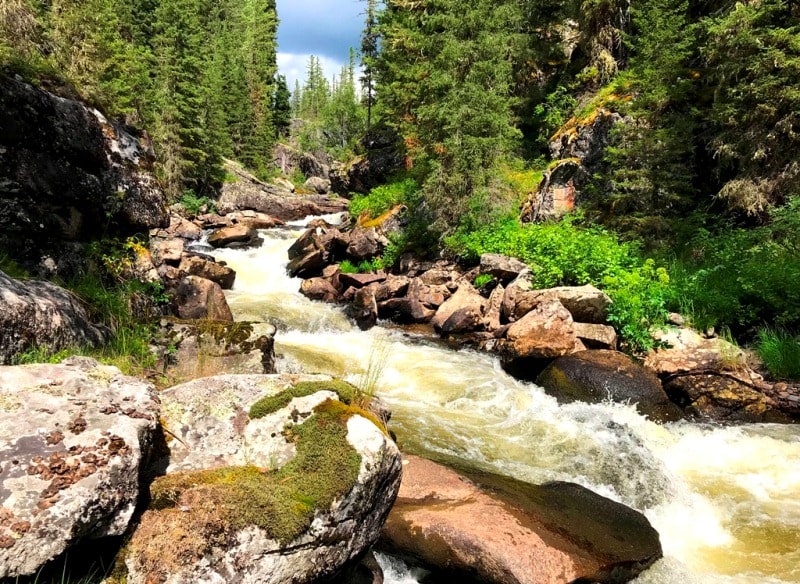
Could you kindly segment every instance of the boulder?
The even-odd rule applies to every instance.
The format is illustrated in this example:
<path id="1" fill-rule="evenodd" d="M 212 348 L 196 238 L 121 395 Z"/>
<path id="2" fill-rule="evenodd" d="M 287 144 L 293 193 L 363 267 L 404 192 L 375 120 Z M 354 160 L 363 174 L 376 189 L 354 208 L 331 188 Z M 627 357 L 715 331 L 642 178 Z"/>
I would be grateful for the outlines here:
<path id="1" fill-rule="evenodd" d="M 679 408 L 669 400 L 657 377 L 622 353 L 608 350 L 596 350 L 592 351 L 582 351 L 556 359 L 538 376 L 536 383 L 544 388 L 547 393 L 554 396 L 562 403 L 581 401 L 592 403 L 598 403 L 608 400 L 623 403 L 633 403 L 641 414 L 660 422 L 674 421 L 684 417 Z"/>
<path id="2" fill-rule="evenodd" d="M 339 280 L 345 288 L 349 287 L 362 288 L 371 284 L 386 281 L 386 275 L 383 273 L 341 273 L 339 276 Z"/>
<path id="3" fill-rule="evenodd" d="M 338 290 L 326 279 L 319 277 L 316 277 L 304 280 L 301 284 L 300 292 L 309 299 L 332 303 L 338 302 L 339 294 Z"/>
<path id="4" fill-rule="evenodd" d="M 501 282 L 507 283 L 515 278 L 522 272 L 528 268 L 527 265 L 518 259 L 498 254 L 483 254 L 480 258 L 480 272 L 483 274 L 489 274 Z"/>
<path id="5" fill-rule="evenodd" d="M 221 287 L 215 282 L 196 276 L 186 276 L 179 281 L 174 292 L 173 300 L 175 313 L 182 319 L 206 319 L 224 321 L 233 321 L 233 317 Z"/>
<path id="6" fill-rule="evenodd" d="M 509 360 L 554 358 L 569 354 L 576 349 L 576 340 L 573 321 L 569 312 L 556 300 L 551 299 L 540 303 L 518 321 L 511 324 L 506 331 L 505 338 L 497 344 L 504 356 Z"/>
<path id="7" fill-rule="evenodd" d="M 392 298 L 396 298 L 405 295 L 409 288 L 410 281 L 408 277 L 404 276 L 399 276 L 388 274 L 385 279 L 376 289 L 375 293 L 377 301 L 384 301 Z"/>
<path id="8" fill-rule="evenodd" d="M 179 266 L 179 270 L 186 275 L 198 276 L 217 283 L 224 290 L 228 290 L 232 288 L 236 277 L 236 272 L 232 269 L 222 264 L 202 258 L 196 255 L 184 255 Z"/>
<path id="9" fill-rule="evenodd" d="M 275 367 L 274 338 L 276 330 L 274 326 L 266 323 L 209 321 L 183 321 L 175 319 L 162 319 L 156 343 L 161 349 L 165 375 L 172 380 L 186 380 L 224 373 L 238 374 L 253 373 L 274 373 Z"/>
<path id="10" fill-rule="evenodd" d="M 484 320 L 483 315 L 472 307 L 466 307 L 458 309 L 450 315 L 440 327 L 440 333 L 443 335 L 468 333 L 482 330 L 484 326 Z"/>
<path id="11" fill-rule="evenodd" d="M 147 135 L 143 132 L 106 119 L 100 112 L 72 99 L 63 98 L 0 73 L 0 226 L 0 248 L 14 258 L 34 266 L 42 256 L 51 256 L 60 265 L 62 255 L 71 248 L 65 242 L 86 242 L 103 237 L 126 236 L 169 224 L 166 200 L 153 173 L 154 155 Z"/>
<path id="12" fill-rule="evenodd" d="M 616 350 L 618 337 L 614 328 L 608 325 L 574 322 L 574 331 L 577 338 L 589 349 L 605 349 Z"/>
<path id="13" fill-rule="evenodd" d="M 595 287 L 590 285 L 574 287 L 559 287 L 548 289 L 547 293 L 557 299 L 570 313 L 576 322 L 600 324 L 605 324 L 608 316 L 608 309 L 611 304 L 611 299 L 604 293 Z"/>
<path id="14" fill-rule="evenodd" d="M 415 297 L 410 296 L 399 298 L 391 298 L 378 304 L 379 317 L 386 319 L 402 324 L 417 324 L 429 322 L 435 316 L 435 311 L 427 307 Z"/>
<path id="15" fill-rule="evenodd" d="M 419 280 L 424 284 L 430 286 L 445 285 L 457 278 L 459 274 L 451 269 L 440 267 L 435 267 L 426 271 L 419 276 Z"/>
<path id="16" fill-rule="evenodd" d="M 318 176 L 313 176 L 306 180 L 303 186 L 308 190 L 315 192 L 319 194 L 326 194 L 330 192 L 331 188 L 331 181 L 326 178 L 316 177 Z"/>
<path id="17" fill-rule="evenodd" d="M 163 264 L 168 264 L 177 267 L 183 256 L 185 245 L 184 240 L 179 238 L 173 238 L 169 239 L 151 239 L 150 244 L 150 250 L 153 261 L 156 266 L 160 266 Z"/>
<path id="18" fill-rule="evenodd" d="M 310 153 L 301 152 L 285 144 L 277 144 L 275 148 L 275 166 L 285 175 L 292 175 L 298 170 L 307 177 L 319 177 L 327 179 L 330 171 L 327 161 L 322 161 Z"/>
<path id="19" fill-rule="evenodd" d="M 250 210 L 244 210 L 230 213 L 225 217 L 228 223 L 245 225 L 253 229 L 270 229 L 285 224 L 284 222 L 264 213 Z"/>
<path id="20" fill-rule="evenodd" d="M 421 278 L 415 278 L 410 281 L 406 295 L 413 298 L 427 307 L 436 310 L 449 299 L 452 295 L 448 289 L 442 285 L 434 285 L 430 286 L 423 283 Z"/>
<path id="21" fill-rule="evenodd" d="M 491 331 L 495 331 L 501 327 L 501 315 L 502 301 L 505 291 L 503 285 L 499 284 L 492 291 L 486 305 L 486 313 L 484 323 L 486 330 Z"/>
<path id="22" fill-rule="evenodd" d="M 328 258 L 326 253 L 321 250 L 315 249 L 301 256 L 296 257 L 289 262 L 287 266 L 288 273 L 293 277 L 300 277 L 304 278 L 315 277 L 321 275 L 323 269 L 327 264 Z"/>
<path id="23" fill-rule="evenodd" d="M 397 447 L 363 410 L 338 401 L 342 385 L 320 377 L 244 375 L 211 377 L 186 383 L 162 392 L 163 423 L 177 438 L 171 445 L 166 474 L 151 485 L 151 502 L 120 558 L 118 568 L 127 583 L 168 582 L 175 584 L 207 584 L 230 581 L 274 583 L 323 581 L 357 560 L 374 544 L 398 492 L 402 464 Z"/>
<path id="24" fill-rule="evenodd" d="M 384 245 L 374 228 L 367 228 L 357 227 L 349 233 L 349 241 L 346 252 L 349 256 L 358 261 L 369 259 L 379 254 L 383 250 Z"/>
<path id="25" fill-rule="evenodd" d="M 764 383 L 761 377 L 748 367 L 746 356 L 740 348 L 720 338 L 705 338 L 690 328 L 674 328 L 656 332 L 654 336 L 667 347 L 653 350 L 647 356 L 644 365 L 661 379 L 665 390 L 672 400 L 692 415 L 700 419 L 736 422 L 788 422 L 791 418 L 783 413 L 779 404 L 770 393 L 769 384 Z"/>
<path id="26" fill-rule="evenodd" d="M 764 393 L 765 389 L 754 384 L 734 373 L 700 371 L 670 376 L 664 380 L 664 389 L 671 399 L 686 410 L 686 412 L 697 419 L 741 423 L 792 423 L 792 417 L 781 411 L 777 402 L 771 397 Z"/>
<path id="27" fill-rule="evenodd" d="M 287 179 L 280 177 L 274 177 L 273 180 L 273 184 L 290 192 L 294 193 L 296 189 L 295 185 Z"/>
<path id="28" fill-rule="evenodd" d="M 468 310 L 472 315 L 472 319 L 477 324 L 482 322 L 485 300 L 471 284 L 465 282 L 460 285 L 455 293 L 440 306 L 432 320 L 432 324 L 437 332 L 441 332 L 446 321 L 457 311 L 461 310 L 463 316 Z"/>
<path id="29" fill-rule="evenodd" d="M 140 474 L 153 443 L 158 424 L 159 402 L 152 384 L 120 374 L 119 370 L 87 358 L 73 357 L 57 365 L 47 364 L 0 368 L 0 502 L 0 579 L 35 574 L 41 566 L 81 540 L 122 535 L 127 529 L 139 497 Z"/>
<path id="30" fill-rule="evenodd" d="M 281 221 L 292 221 L 302 219 L 309 216 L 338 213 L 348 210 L 348 200 L 326 195 L 296 195 L 275 186 L 242 182 L 224 184 L 217 206 L 218 211 L 222 214 L 227 214 L 237 211 L 251 210 L 261 212 Z"/>
<path id="31" fill-rule="evenodd" d="M 551 584 L 573 582 L 619 583 L 631 580 L 662 556 L 658 534 L 642 514 L 572 483 L 552 483 L 536 486 L 504 478 L 480 476 L 489 486 L 483 487 L 440 465 L 406 454 L 400 493 L 382 533 L 380 547 L 415 558 L 426 566 L 447 574 L 445 581 L 477 581 L 495 584 Z"/>
<path id="32" fill-rule="evenodd" d="M 508 322 L 513 322 L 520 319 L 541 302 L 552 299 L 558 300 L 570 313 L 574 321 L 587 323 L 606 324 L 608 309 L 612 301 L 609 297 L 593 286 L 589 285 L 574 287 L 558 287 L 547 289 L 533 289 L 532 276 L 529 271 L 525 271 L 509 284 L 505 292 L 502 307 L 503 318 Z"/>
<path id="33" fill-rule="evenodd" d="M 257 238 L 257 234 L 255 230 L 246 224 L 236 224 L 231 226 L 218 229 L 209 235 L 207 240 L 209 244 L 215 248 L 227 247 L 235 243 L 241 243 L 248 244 L 252 242 Z"/>
<path id="34" fill-rule="evenodd" d="M 193 241 L 199 240 L 202 236 L 202 228 L 196 224 L 178 215 L 174 214 L 170 216 L 170 222 L 168 227 L 153 229 L 150 232 L 151 237 L 167 239 L 176 238 L 180 238 Z"/>
<path id="35" fill-rule="evenodd" d="M 386 128 L 372 128 L 365 138 L 362 143 L 366 151 L 365 155 L 357 157 L 345 164 L 333 163 L 330 172 L 330 177 L 333 191 L 343 196 L 348 196 L 352 193 L 367 194 L 372 188 L 386 183 L 391 175 L 404 167 L 405 159 L 403 152 L 404 148 L 402 142 L 393 130 Z"/>
<path id="36" fill-rule="evenodd" d="M 357 289 L 346 310 L 347 315 L 354 319 L 360 330 L 367 330 L 373 327 L 377 323 L 378 313 L 378 308 L 375 296 L 375 285 Z"/>
<path id="37" fill-rule="evenodd" d="M 54 353 L 67 347 L 97 346 L 106 342 L 111 333 L 103 327 L 92 323 L 79 299 L 70 292 L 49 282 L 33 280 L 17 281 L 0 272 L 0 353 L 0 364 L 8 364 L 19 354 L 34 348 L 43 349 Z"/>

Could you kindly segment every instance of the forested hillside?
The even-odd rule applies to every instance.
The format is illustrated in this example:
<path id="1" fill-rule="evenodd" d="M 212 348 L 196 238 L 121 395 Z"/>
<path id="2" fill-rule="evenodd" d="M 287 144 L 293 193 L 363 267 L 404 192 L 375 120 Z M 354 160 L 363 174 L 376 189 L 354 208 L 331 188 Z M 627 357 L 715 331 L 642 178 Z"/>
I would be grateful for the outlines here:
<path id="1" fill-rule="evenodd" d="M 171 198 L 214 196 L 223 180 L 222 156 L 236 158 L 264 179 L 275 173 L 272 151 L 277 140 L 288 140 L 303 149 L 353 165 L 369 160 L 372 147 L 399 144 L 399 150 L 383 159 L 406 164 L 370 195 L 368 183 L 351 208 L 375 216 L 400 203 L 408 208 L 407 224 L 375 267 L 391 267 L 405 250 L 434 255 L 441 251 L 469 262 L 487 250 L 521 257 L 538 271 L 543 285 L 594 283 L 612 291 L 618 311 L 616 324 L 633 348 L 650 346 L 649 328 L 664 322 L 670 309 L 687 315 L 697 328 L 723 330 L 745 342 L 770 333 L 791 340 L 800 326 L 800 261 L 796 243 L 800 238 L 798 134 L 800 47 L 800 8 L 788 0 L 690 2 L 686 0 L 506 0 L 466 2 L 458 0 L 365 0 L 362 45 L 334 79 L 325 79 L 319 59 L 310 58 L 306 79 L 290 90 L 276 68 L 277 13 L 274 0 L 88 0 L 4 0 L 0 14 L 0 57 L 6 69 L 66 95 L 73 91 L 106 111 L 150 132 L 158 160 L 159 177 Z M 539 212 L 543 201 L 557 192 L 578 209 L 564 220 Z"/>
<path id="2" fill-rule="evenodd" d="M 272 150 L 280 125 L 273 111 L 282 107 L 288 112 L 288 98 L 275 106 L 281 79 L 276 78 L 276 44 L 277 18 L 274 0 L 217 1 L 195 0 L 108 0 L 31 2 L 27 0 L 7 0 L 0 10 L 0 61 L 12 71 L 51 87 L 62 85 L 59 93 L 75 92 L 110 115 L 124 117 L 125 121 L 149 131 L 157 149 L 161 182 L 174 199 L 190 190 L 197 195 L 211 195 L 222 180 L 221 157 L 235 157 L 257 171 L 264 171 L 272 158 Z"/>

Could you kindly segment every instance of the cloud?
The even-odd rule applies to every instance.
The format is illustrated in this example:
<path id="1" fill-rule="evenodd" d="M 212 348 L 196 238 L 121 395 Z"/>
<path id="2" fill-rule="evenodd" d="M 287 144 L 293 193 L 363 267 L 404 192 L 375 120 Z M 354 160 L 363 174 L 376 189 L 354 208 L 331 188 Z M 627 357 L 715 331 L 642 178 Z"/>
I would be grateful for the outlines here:
<path id="1" fill-rule="evenodd" d="M 280 22 L 278 34 L 279 53 L 301 56 L 311 54 L 335 60 L 341 63 L 347 60 L 350 47 L 358 48 L 363 21 L 363 13 L 366 6 L 364 0 L 277 0 L 278 15 Z"/>
<path id="2" fill-rule="evenodd" d="M 295 84 L 295 80 L 299 80 L 301 87 L 307 76 L 307 67 L 311 53 L 302 54 L 279 52 L 277 56 L 277 61 L 279 73 L 286 76 L 288 87 L 290 91 L 294 91 Z M 325 75 L 329 80 L 335 75 L 338 77 L 344 62 L 332 58 L 316 54 L 319 58 Z"/>

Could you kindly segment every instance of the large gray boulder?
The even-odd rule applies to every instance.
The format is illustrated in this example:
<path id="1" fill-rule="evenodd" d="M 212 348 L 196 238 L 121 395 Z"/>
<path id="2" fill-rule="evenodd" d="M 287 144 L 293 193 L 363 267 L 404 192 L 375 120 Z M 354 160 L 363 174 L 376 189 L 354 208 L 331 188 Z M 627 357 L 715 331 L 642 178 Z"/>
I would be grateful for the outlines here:
<path id="1" fill-rule="evenodd" d="M 421 560 L 423 564 L 449 576 L 441 581 L 477 581 L 495 584 L 551 584 L 573 582 L 619 583 L 629 581 L 662 556 L 658 533 L 641 513 L 571 483 L 549 483 L 541 486 L 526 484 L 503 477 L 479 476 L 478 480 L 487 484 L 484 488 L 442 465 L 406 454 L 403 478 L 398 499 L 382 532 L 381 547 Z"/>
<path id="2" fill-rule="evenodd" d="M 121 535 L 127 529 L 139 496 L 140 471 L 152 445 L 157 425 L 159 406 L 154 389 L 149 383 L 122 375 L 119 370 L 86 358 L 73 357 L 56 366 L 48 364 L 0 368 L 0 551 L 0 578 L 34 574 L 45 563 L 82 539 Z"/>
<path id="3" fill-rule="evenodd" d="M 0 364 L 10 363 L 14 357 L 28 350 L 36 348 L 56 352 L 67 347 L 96 346 L 106 342 L 109 331 L 103 327 L 92 323 L 79 299 L 70 292 L 49 282 L 32 280 L 24 281 L 15 280 L 0 271 L 0 357 Z"/>
<path id="4" fill-rule="evenodd" d="M 297 195 L 273 185 L 259 184 L 242 181 L 223 185 L 222 193 L 217 204 L 217 209 L 220 214 L 226 214 L 238 211 L 252 210 L 266 214 L 281 221 L 294 221 L 313 215 L 322 215 L 342 212 L 348 209 L 348 200 L 326 195 Z"/>
<path id="5" fill-rule="evenodd" d="M 58 260 L 69 248 L 63 244 L 68 241 L 84 242 L 114 233 L 125 235 L 170 224 L 165 199 L 152 172 L 155 157 L 146 134 L 106 119 L 100 112 L 74 100 L 62 98 L 14 79 L 0 76 L 0 248 L 17 258 L 34 265 L 43 255 L 50 255 Z"/>
<path id="6" fill-rule="evenodd" d="M 350 386 L 318 376 L 276 376 L 250 375 L 214 377 L 193 381 L 162 392 L 163 424 L 177 438 L 172 442 L 166 476 L 156 479 L 151 488 L 153 503 L 144 514 L 123 555 L 127 584 L 165 581 L 174 584 L 207 584 L 223 582 L 302 583 L 321 581 L 358 559 L 377 539 L 399 488 L 401 469 L 400 452 L 385 432 L 362 410 L 344 404 Z"/>

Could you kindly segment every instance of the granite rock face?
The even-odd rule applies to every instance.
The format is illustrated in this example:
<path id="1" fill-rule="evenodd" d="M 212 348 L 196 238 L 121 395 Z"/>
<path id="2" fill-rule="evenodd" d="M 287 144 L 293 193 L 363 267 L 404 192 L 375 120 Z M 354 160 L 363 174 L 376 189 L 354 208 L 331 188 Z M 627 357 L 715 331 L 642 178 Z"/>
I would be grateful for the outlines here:
<path id="1" fill-rule="evenodd" d="M 102 365 L 88 358 L 73 357 L 57 365 L 33 365 L 0 368 L 0 578 L 34 574 L 43 565 L 82 539 L 118 535 L 126 531 L 139 496 L 140 474 L 153 442 L 158 422 L 159 401 L 150 383 L 122 375 L 117 368 Z"/>
<path id="2" fill-rule="evenodd" d="M 91 323 L 85 309 L 77 297 L 68 291 L 50 282 L 31 280 L 18 282 L 0 271 L 0 364 L 9 363 L 17 355 L 29 349 L 38 348 L 56 352 L 66 347 L 79 346 L 94 346 L 104 343 L 110 331 Z"/>
<path id="3" fill-rule="evenodd" d="M 124 235 L 169 224 L 165 198 L 151 170 L 155 157 L 147 136 L 133 129 L 106 119 L 101 113 L 77 101 L 65 99 L 11 78 L 0 77 L 0 218 L 0 246 L 12 256 L 35 265 L 43 255 L 50 255 L 57 259 L 65 253 L 64 242 L 84 242 L 97 238 L 109 231 Z"/>

